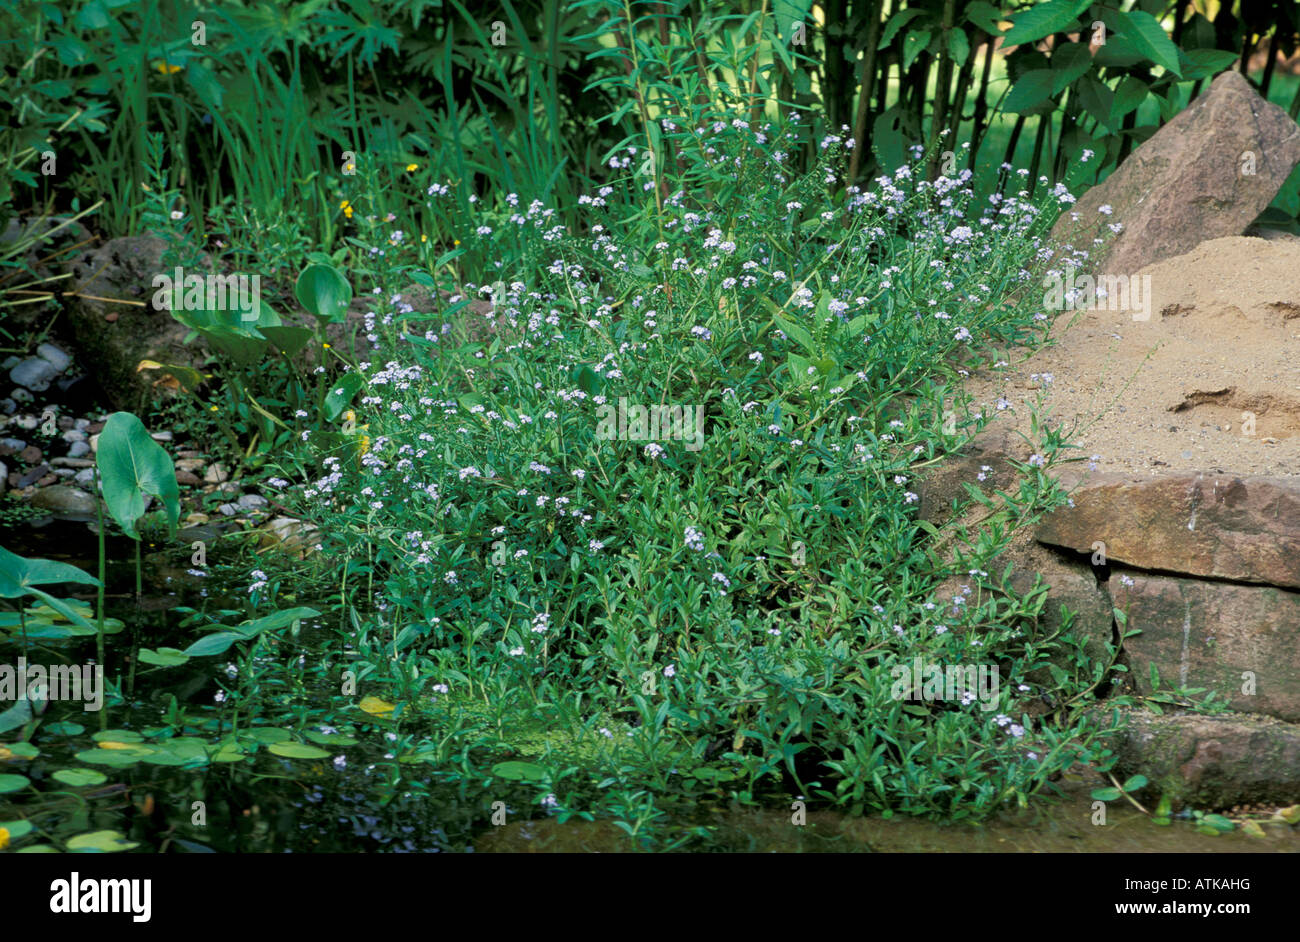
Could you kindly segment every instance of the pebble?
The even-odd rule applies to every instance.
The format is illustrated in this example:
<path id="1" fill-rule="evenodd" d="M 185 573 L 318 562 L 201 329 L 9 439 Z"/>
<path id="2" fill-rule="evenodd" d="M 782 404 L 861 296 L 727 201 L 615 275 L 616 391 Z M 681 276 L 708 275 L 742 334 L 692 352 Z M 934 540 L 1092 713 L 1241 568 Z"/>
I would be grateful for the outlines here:
<path id="1" fill-rule="evenodd" d="M 239 507 L 235 504 L 228 503 L 218 506 L 218 512 L 225 516 L 235 516 L 239 511 Z"/>
<path id="2" fill-rule="evenodd" d="M 75 481 L 80 484 L 89 485 L 93 484 L 95 477 L 95 472 L 93 467 L 78 471 L 75 476 Z"/>
<path id="3" fill-rule="evenodd" d="M 238 506 L 245 510 L 254 510 L 260 508 L 266 507 L 268 503 L 267 499 L 259 495 L 253 494 L 244 494 L 238 500 Z"/>
<path id="4" fill-rule="evenodd" d="M 195 458 L 180 458 L 173 463 L 177 469 L 189 472 L 195 472 L 203 468 L 205 461 Z"/>
<path id="5" fill-rule="evenodd" d="M 28 431 L 36 429 L 39 424 L 39 420 L 36 416 L 28 415 L 21 415 L 14 422 L 21 428 Z"/>
<path id="6" fill-rule="evenodd" d="M 28 443 L 24 440 L 15 438 L 0 439 L 0 455 L 14 454 L 21 451 L 26 448 Z"/>
<path id="7" fill-rule="evenodd" d="M 22 463 L 29 465 L 35 465 L 41 462 L 43 455 L 42 450 L 38 447 L 34 445 L 28 445 L 19 452 L 17 456 Z"/>
<path id="8" fill-rule="evenodd" d="M 9 473 L 7 465 L 4 462 L 0 461 L 0 494 L 3 494 L 7 487 L 7 480 Z"/>
<path id="9" fill-rule="evenodd" d="M 38 346 L 36 351 L 37 355 L 53 366 L 58 373 L 65 372 L 71 363 L 71 356 L 59 348 L 49 343 L 43 343 Z"/>
<path id="10" fill-rule="evenodd" d="M 62 439 L 67 442 L 84 442 L 89 437 L 83 430 L 72 428 L 63 432 Z"/>
<path id="11" fill-rule="evenodd" d="M 198 486 L 202 484 L 201 479 L 191 472 L 179 468 L 175 473 L 176 481 L 180 484 L 190 486 Z"/>
<path id="12" fill-rule="evenodd" d="M 14 486 L 20 488 L 28 487 L 37 482 L 52 470 L 49 465 L 43 464 L 28 471 L 20 477 Z"/>
<path id="13" fill-rule="evenodd" d="M 16 412 L 18 405 L 16 401 L 12 398 L 6 398 L 0 401 L 0 409 L 2 409 L 6 415 L 11 415 Z"/>
<path id="14" fill-rule="evenodd" d="M 96 501 L 89 493 L 67 485 L 56 484 L 38 491 L 31 499 L 32 506 L 54 512 L 85 514 L 94 514 L 96 510 Z"/>
<path id="15" fill-rule="evenodd" d="M 75 428 L 82 431 L 86 431 L 90 425 L 90 420 L 83 418 L 77 418 L 74 423 Z"/>
<path id="16" fill-rule="evenodd" d="M 162 432 L 151 433 L 151 438 L 159 442 L 171 442 L 173 439 L 173 433 L 170 431 L 160 431 Z"/>
<path id="17" fill-rule="evenodd" d="M 179 459 L 197 459 L 202 457 L 201 452 L 190 450 L 178 450 L 175 456 Z"/>
<path id="18" fill-rule="evenodd" d="M 219 463 L 213 463 L 207 470 L 204 476 L 204 480 L 208 483 L 215 484 L 225 482 L 229 477 L 229 473 L 225 466 Z"/>
<path id="19" fill-rule="evenodd" d="M 34 402 L 34 397 L 32 393 L 23 387 L 15 387 L 11 394 L 11 398 L 18 404 L 28 404 Z"/>
<path id="20" fill-rule="evenodd" d="M 36 486 L 40 487 L 44 487 L 55 484 L 59 479 L 57 473 L 52 472 L 45 475 L 36 482 Z"/>
<path id="21" fill-rule="evenodd" d="M 24 387 L 34 392 L 41 392 L 48 389 L 51 381 L 56 378 L 59 372 L 50 361 L 37 357 L 31 357 L 22 361 L 10 371 L 10 378 L 16 385 Z"/>
<path id="22" fill-rule="evenodd" d="M 49 463 L 53 466 L 57 467 L 76 468 L 90 468 L 94 466 L 95 462 L 86 458 L 63 457 L 52 459 Z"/>
<path id="23" fill-rule="evenodd" d="M 4 360 L 0 365 L 0 370 L 9 371 L 21 361 L 21 358 L 15 355 L 11 355 Z"/>
<path id="24" fill-rule="evenodd" d="M 81 458 L 85 455 L 90 453 L 90 446 L 88 442 L 84 441 L 74 441 L 70 447 L 68 453 L 68 457 L 73 458 Z"/>
<path id="25" fill-rule="evenodd" d="M 77 473 L 75 469 L 66 467 L 54 468 L 53 474 L 61 478 L 73 477 Z"/>

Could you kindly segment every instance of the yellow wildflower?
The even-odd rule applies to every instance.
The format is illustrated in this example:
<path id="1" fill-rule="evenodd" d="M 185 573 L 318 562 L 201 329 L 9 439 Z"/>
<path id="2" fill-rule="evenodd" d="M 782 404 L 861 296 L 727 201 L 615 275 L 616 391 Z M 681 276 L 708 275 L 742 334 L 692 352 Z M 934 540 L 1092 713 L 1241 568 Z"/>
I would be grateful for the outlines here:
<path id="1" fill-rule="evenodd" d="M 343 200 L 340 205 L 340 207 L 345 214 L 346 218 L 351 219 L 354 211 L 352 206 L 348 200 Z"/>
<path id="2" fill-rule="evenodd" d="M 164 62 L 160 62 L 155 65 L 158 71 L 163 74 L 172 74 L 181 71 L 181 66 Z"/>
<path id="3" fill-rule="evenodd" d="M 414 163 L 406 165 L 406 172 L 415 172 L 418 168 L 418 164 Z"/>
<path id="4" fill-rule="evenodd" d="M 4 828 L 0 828 L 0 850 L 7 848 L 10 843 L 10 832 Z"/>

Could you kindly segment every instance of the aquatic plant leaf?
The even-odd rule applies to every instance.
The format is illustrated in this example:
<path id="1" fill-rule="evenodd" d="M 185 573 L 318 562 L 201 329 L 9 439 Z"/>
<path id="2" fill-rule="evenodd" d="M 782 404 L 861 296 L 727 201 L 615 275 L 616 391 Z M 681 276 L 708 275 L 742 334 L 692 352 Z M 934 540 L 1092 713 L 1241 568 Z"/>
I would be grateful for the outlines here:
<path id="1" fill-rule="evenodd" d="M 373 696 L 367 696 L 360 702 L 359 707 L 362 711 L 375 716 L 386 716 L 391 714 L 395 709 L 395 705 Z"/>
<path id="2" fill-rule="evenodd" d="M 138 842 L 129 841 L 119 832 L 111 830 L 101 830 L 77 835 L 67 841 L 68 850 L 74 852 L 118 852 L 128 850 L 139 846 Z"/>
<path id="3" fill-rule="evenodd" d="M 27 777 L 19 774 L 0 774 L 0 795 L 17 791 L 27 786 L 30 782 Z"/>
<path id="4" fill-rule="evenodd" d="M 165 667 L 179 666 L 188 662 L 190 657 L 177 649 L 165 647 L 156 650 L 145 648 L 139 650 L 139 659 L 142 663 Z"/>
<path id="5" fill-rule="evenodd" d="M 101 784 L 107 781 L 107 777 L 102 773 L 92 769 L 60 769 L 51 775 L 55 780 L 72 787 L 83 787 Z"/>
<path id="6" fill-rule="evenodd" d="M 269 745 L 267 750 L 273 754 L 287 758 L 308 759 L 319 759 L 330 758 L 328 752 L 315 746 L 294 742 L 280 742 Z"/>
<path id="7" fill-rule="evenodd" d="M 19 556 L 0 546 L 0 598 L 16 598 L 29 593 L 31 586 L 51 584 L 74 583 L 98 586 L 100 581 L 72 565 L 46 559 L 31 559 Z"/>
<path id="8" fill-rule="evenodd" d="M 134 526 L 145 511 L 145 494 L 157 497 L 163 504 L 168 521 L 169 535 L 175 536 L 179 516 L 179 488 L 171 458 L 163 448 L 151 438 L 143 423 L 131 413 L 119 412 L 110 415 L 100 435 L 97 459 L 104 499 L 110 513 L 129 537 L 141 539 Z"/>
<path id="9" fill-rule="evenodd" d="M 513 781 L 540 781 L 545 775 L 545 769 L 533 763 L 518 761 L 508 761 L 495 764 L 492 768 L 492 773 L 498 777 Z"/>

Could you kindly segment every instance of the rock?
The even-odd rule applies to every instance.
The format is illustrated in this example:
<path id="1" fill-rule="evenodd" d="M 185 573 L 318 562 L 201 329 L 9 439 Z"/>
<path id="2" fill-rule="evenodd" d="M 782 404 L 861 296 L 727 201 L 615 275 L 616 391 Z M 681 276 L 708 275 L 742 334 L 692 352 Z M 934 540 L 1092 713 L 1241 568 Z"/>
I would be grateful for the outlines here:
<path id="1" fill-rule="evenodd" d="M 24 488 L 35 484 L 51 471 L 49 464 L 40 464 L 40 465 L 22 474 L 14 486 L 18 488 Z"/>
<path id="2" fill-rule="evenodd" d="M 191 472 L 195 472 L 200 470 L 204 467 L 205 461 L 195 458 L 180 458 L 174 461 L 174 464 L 177 469 Z"/>
<path id="3" fill-rule="evenodd" d="M 1107 225 L 1121 222 L 1124 230 L 1104 249 L 1092 252 L 1087 267 L 1094 273 L 1129 275 L 1154 262 L 1186 253 L 1204 240 L 1242 234 L 1269 204 L 1300 159 L 1300 128 L 1281 108 L 1262 99 L 1236 70 L 1220 73 L 1206 91 L 1131 154 L 1106 180 L 1090 189 L 1071 207 L 1067 207 L 1051 233 L 1053 242 L 1091 249 L 1093 237 L 1108 235 Z M 1099 212 L 1102 206 L 1110 206 L 1112 214 Z M 1252 172 L 1244 172 L 1253 157 Z"/>
<path id="4" fill-rule="evenodd" d="M 35 430 L 40 423 L 38 417 L 26 414 L 18 417 L 15 421 L 19 428 L 28 431 Z"/>
<path id="5" fill-rule="evenodd" d="M 16 404 L 29 404 L 34 402 L 34 396 L 30 391 L 22 387 L 15 387 L 11 392 L 11 398 Z"/>
<path id="6" fill-rule="evenodd" d="M 97 452 L 97 447 L 99 438 L 99 434 L 91 434 L 88 440 L 92 453 Z"/>
<path id="7" fill-rule="evenodd" d="M 1074 508 L 1062 507 L 1045 516 L 1035 534 L 1040 542 L 1092 554 L 1094 542 L 1104 543 L 1107 560 L 1145 569 L 1300 589 L 1300 480 L 1293 478 L 1239 477 L 1209 474 L 1180 474 L 1139 481 L 1121 474 L 1093 474 L 1072 495 Z"/>
<path id="8" fill-rule="evenodd" d="M 266 507 L 268 503 L 267 499 L 259 495 L 251 494 L 244 494 L 238 499 L 237 503 L 240 508 L 245 511 L 251 511 Z"/>
<path id="9" fill-rule="evenodd" d="M 56 424 L 61 433 L 66 433 L 75 429 L 75 423 L 73 417 L 66 415 L 60 415 Z"/>
<path id="10" fill-rule="evenodd" d="M 173 433 L 170 431 L 163 431 L 159 432 L 151 433 L 151 438 L 158 442 L 171 442 L 173 439 Z"/>
<path id="11" fill-rule="evenodd" d="M 68 455 L 69 458 L 80 459 L 85 455 L 90 453 L 90 446 L 88 442 L 84 441 L 74 441 L 69 448 Z"/>
<path id="12" fill-rule="evenodd" d="M 96 250 L 82 252 L 72 265 L 71 289 L 79 295 L 69 298 L 67 309 L 77 341 L 80 360 L 98 381 L 109 401 L 117 408 L 136 409 L 141 399 L 154 393 L 150 371 L 136 372 L 136 367 L 143 358 L 166 363 L 191 364 L 199 351 L 183 344 L 188 329 L 172 318 L 168 310 L 154 310 L 152 276 L 165 270 L 161 259 L 167 243 L 161 238 L 142 236 L 112 239 Z"/>
<path id="13" fill-rule="evenodd" d="M 0 370 L 9 371 L 21 361 L 21 358 L 15 355 L 9 355 L 0 365 Z"/>
<path id="14" fill-rule="evenodd" d="M 74 421 L 74 427 L 78 430 L 85 432 L 91 424 L 89 420 L 85 418 L 79 418 Z"/>
<path id="15" fill-rule="evenodd" d="M 58 480 L 58 473 L 51 472 L 40 478 L 36 483 L 36 487 L 44 487 L 55 484 Z"/>
<path id="16" fill-rule="evenodd" d="M 16 438 L 0 439 L 0 457 L 16 454 L 27 447 L 27 441 Z"/>
<path id="17" fill-rule="evenodd" d="M 43 455 L 42 450 L 38 447 L 34 445 L 28 445 L 19 452 L 17 456 L 22 463 L 29 465 L 37 464 L 41 462 Z"/>
<path id="18" fill-rule="evenodd" d="M 59 371 L 48 361 L 39 357 L 31 357 L 22 361 L 9 372 L 11 381 L 34 392 L 41 392 L 47 389 L 53 379 L 57 376 Z"/>
<path id="19" fill-rule="evenodd" d="M 301 559 L 315 552 L 321 538 L 320 531 L 295 518 L 285 517 L 275 517 L 258 530 L 261 535 L 259 542 L 262 548 L 280 547 Z"/>
<path id="20" fill-rule="evenodd" d="M 1117 607 L 1127 612 L 1128 629 L 1142 632 L 1123 641 L 1133 680 L 1141 694 L 1151 694 L 1150 666 L 1156 665 L 1162 688 L 1181 686 L 1209 688 L 1240 712 L 1263 713 L 1293 722 L 1300 721 L 1300 663 L 1293 653 L 1300 648 L 1300 594 L 1265 586 L 1238 585 L 1133 573 L 1133 587 L 1126 588 L 1112 575 L 1111 592 Z"/>
<path id="21" fill-rule="evenodd" d="M 1144 774 L 1150 783 L 1141 793 L 1155 798 L 1167 793 L 1176 808 L 1223 809 L 1242 804 L 1288 804 L 1300 797 L 1300 727 L 1268 717 L 1229 715 L 1157 715 L 1143 709 L 1124 712 L 1128 728 L 1116 737 L 1117 776 L 1122 781 L 1131 774 Z"/>
<path id="22" fill-rule="evenodd" d="M 92 495 L 72 486 L 56 484 L 39 490 L 31 499 L 32 506 L 54 513 L 61 514 L 94 515 L 96 511 L 96 501 Z"/>
<path id="23" fill-rule="evenodd" d="M 223 503 L 218 508 L 218 512 L 225 516 L 234 516 L 239 513 L 240 509 L 235 503 Z"/>
<path id="24" fill-rule="evenodd" d="M 56 467 L 53 472 L 54 475 L 60 478 L 74 477 L 77 473 L 76 469 L 65 467 Z"/>
<path id="25" fill-rule="evenodd" d="M 83 458 L 64 457 L 62 458 L 55 458 L 50 461 L 51 466 L 77 469 L 94 467 L 95 461 Z"/>
<path id="26" fill-rule="evenodd" d="M 17 410 L 18 404 L 13 398 L 6 398 L 0 401 L 0 409 L 7 415 L 12 415 Z"/>
<path id="27" fill-rule="evenodd" d="M 4 494 L 8 486 L 7 479 L 9 475 L 9 471 L 7 466 L 4 462 L 0 461 L 0 495 Z"/>
<path id="28" fill-rule="evenodd" d="M 74 479 L 78 484 L 89 485 L 93 485 L 95 478 L 95 471 L 93 467 L 81 470 L 76 473 Z"/>
<path id="29" fill-rule="evenodd" d="M 83 442 L 87 440 L 88 436 L 84 431 L 76 428 L 69 428 L 64 431 L 61 437 L 65 441 L 70 443 L 77 442 Z"/>
<path id="30" fill-rule="evenodd" d="M 219 484 L 227 481 L 229 477 L 229 472 L 223 464 L 219 463 L 215 463 L 208 467 L 203 479 L 208 483 L 213 484 Z"/>
<path id="31" fill-rule="evenodd" d="M 66 371 L 73 361 L 70 355 L 54 345 L 47 343 L 43 343 L 38 346 L 36 351 L 37 355 L 51 364 L 58 374 Z"/>
<path id="32" fill-rule="evenodd" d="M 191 472 L 184 470 L 176 470 L 175 475 L 178 484 L 189 486 L 199 486 L 204 482 Z"/>

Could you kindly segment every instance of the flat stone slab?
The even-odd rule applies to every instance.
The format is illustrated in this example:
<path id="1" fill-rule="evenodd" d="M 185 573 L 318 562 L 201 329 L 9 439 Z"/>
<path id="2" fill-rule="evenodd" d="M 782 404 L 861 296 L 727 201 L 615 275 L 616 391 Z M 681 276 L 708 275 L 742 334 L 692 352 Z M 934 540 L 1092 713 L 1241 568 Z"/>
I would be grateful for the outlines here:
<path id="1" fill-rule="evenodd" d="M 1108 560 L 1148 570 L 1300 589 L 1300 478 L 1183 473 L 1142 480 L 1114 473 L 1090 475 L 1072 495 L 1074 507 L 1063 507 L 1044 517 L 1035 534 L 1040 542 L 1092 555 L 1100 541 Z"/>
<path id="2" fill-rule="evenodd" d="M 1127 587 L 1113 574 L 1108 584 L 1114 605 L 1127 614 L 1126 630 L 1142 632 L 1123 640 L 1133 680 L 1142 694 L 1154 692 L 1149 669 L 1156 665 L 1162 690 L 1177 686 L 1209 688 L 1228 702 L 1235 711 L 1269 715 L 1300 723 L 1300 594 L 1272 587 L 1241 585 L 1132 573 L 1133 586 Z"/>

